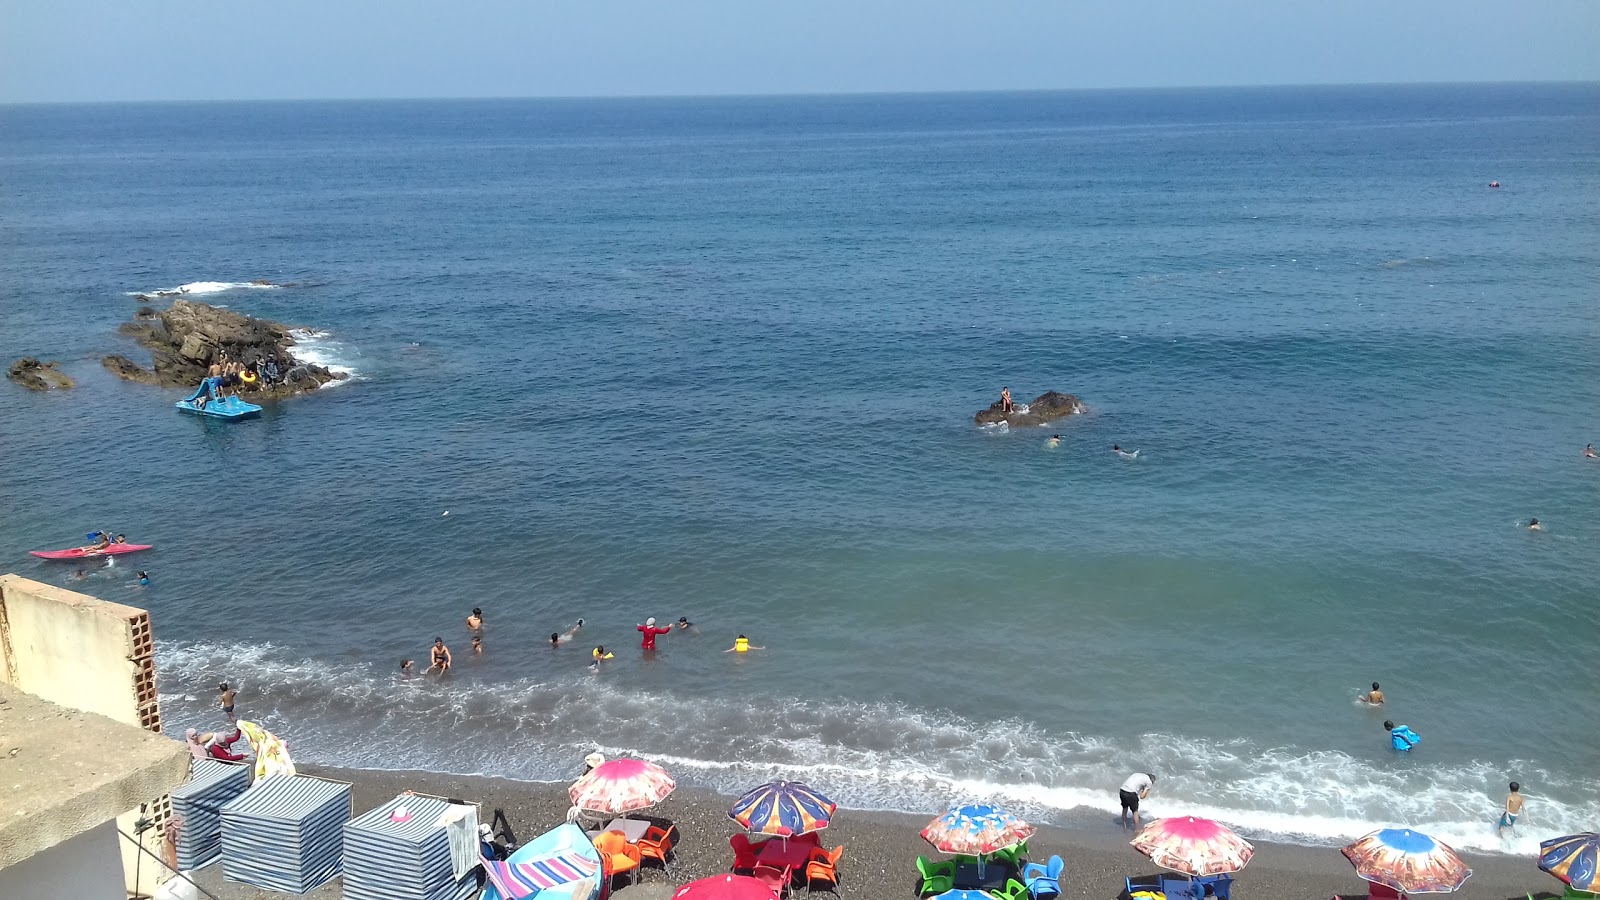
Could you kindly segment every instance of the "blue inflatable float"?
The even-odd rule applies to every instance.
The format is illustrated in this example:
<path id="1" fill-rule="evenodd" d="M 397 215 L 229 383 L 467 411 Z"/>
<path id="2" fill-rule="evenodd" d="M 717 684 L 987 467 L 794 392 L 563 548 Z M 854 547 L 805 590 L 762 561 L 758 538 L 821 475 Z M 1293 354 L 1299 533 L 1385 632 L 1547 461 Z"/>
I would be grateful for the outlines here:
<path id="1" fill-rule="evenodd" d="M 255 417 L 260 415 L 263 407 L 245 402 L 236 396 L 223 396 L 219 393 L 220 379 L 207 377 L 190 397 L 175 404 L 180 411 L 198 415 L 210 416 L 226 420 L 235 420 Z"/>

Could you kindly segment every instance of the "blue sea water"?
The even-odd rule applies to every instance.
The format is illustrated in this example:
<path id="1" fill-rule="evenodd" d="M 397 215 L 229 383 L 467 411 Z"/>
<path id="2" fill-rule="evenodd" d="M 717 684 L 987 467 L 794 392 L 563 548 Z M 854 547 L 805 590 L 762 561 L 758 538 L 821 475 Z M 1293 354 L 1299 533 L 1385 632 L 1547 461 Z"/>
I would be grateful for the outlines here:
<path id="1" fill-rule="evenodd" d="M 1600 434 L 1600 87 L 1531 85 L 712 99 L 0 107 L 0 355 L 58 358 L 80 387 L 43 395 L 0 384 L 0 568 L 151 609 L 168 726 L 215 726 L 215 682 L 241 687 L 240 705 L 317 762 L 561 779 L 593 748 L 658 758 L 685 781 L 733 791 L 775 774 L 805 778 L 849 805 L 931 811 L 953 798 L 995 798 L 1041 821 L 1104 823 L 1129 770 L 1158 772 L 1153 814 L 1206 812 L 1255 834 L 1333 841 L 1385 823 L 1422 827 L 1464 848 L 1525 852 L 1544 837 L 1594 826 L 1599 803 L 1600 465 L 1580 455 Z M 351 381 L 237 424 L 197 421 L 172 410 L 179 393 L 115 381 L 97 359 L 138 350 L 115 330 L 137 307 L 130 293 L 182 287 L 193 297 L 310 329 L 305 354 L 353 372 Z M 979 430 L 971 420 L 1005 385 L 1022 401 L 1051 388 L 1080 395 L 1088 413 L 1043 430 Z M 158 548 L 91 571 L 29 558 L 104 526 Z M 397 677 L 439 634 L 459 663 L 446 681 Z M 1511 777 L 1531 795 L 1524 826 L 1500 840 L 1490 826 Z M 697 622 L 644 657 L 633 626 L 648 616 Z M 471 656 L 462 618 L 476 605 L 486 612 L 485 655 Z M 1386 715 L 1423 735 L 1409 756 L 1388 749 Z M 1391 699 L 1382 712 L 1352 702 L 1374 679 Z M 583 617 L 577 641 L 553 651 L 546 638 Z M 597 676 L 586 665 L 595 643 L 617 652 Z M 766 650 L 725 655 L 739 632 Z"/>

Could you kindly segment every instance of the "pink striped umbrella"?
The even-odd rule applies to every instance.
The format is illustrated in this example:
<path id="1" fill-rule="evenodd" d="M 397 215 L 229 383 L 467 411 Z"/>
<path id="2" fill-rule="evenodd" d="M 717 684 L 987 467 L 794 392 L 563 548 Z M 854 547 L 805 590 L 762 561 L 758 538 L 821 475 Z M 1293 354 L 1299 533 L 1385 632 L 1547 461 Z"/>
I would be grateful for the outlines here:
<path id="1" fill-rule="evenodd" d="M 647 808 L 666 798 L 675 789 L 675 781 L 666 771 L 656 764 L 641 760 L 624 758 L 607 761 L 581 777 L 569 789 L 569 795 L 574 806 L 586 812 L 618 815 Z"/>
<path id="2" fill-rule="evenodd" d="M 1196 877 L 1200 877 L 1240 871 L 1254 855 L 1252 845 L 1221 824 L 1209 819 L 1190 817 L 1172 817 L 1158 820 L 1144 827 L 1131 843 L 1159 866 Z"/>

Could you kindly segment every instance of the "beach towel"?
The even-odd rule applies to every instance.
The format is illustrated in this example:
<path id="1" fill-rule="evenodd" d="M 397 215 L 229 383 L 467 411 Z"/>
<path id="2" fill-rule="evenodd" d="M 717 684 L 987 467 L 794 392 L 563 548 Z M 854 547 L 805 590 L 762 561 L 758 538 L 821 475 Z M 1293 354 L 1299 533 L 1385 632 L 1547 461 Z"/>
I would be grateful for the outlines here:
<path id="1" fill-rule="evenodd" d="M 439 823 L 445 826 L 448 838 L 454 880 L 460 881 L 480 863 L 481 850 L 476 806 L 451 804 L 441 816 Z"/>
<path id="2" fill-rule="evenodd" d="M 512 863 L 485 859 L 481 861 L 489 880 L 505 900 L 519 900 L 533 895 L 540 891 L 576 881 L 594 874 L 599 864 L 574 852 L 521 863 Z"/>
<path id="3" fill-rule="evenodd" d="M 251 745 L 256 757 L 255 779 L 259 780 L 269 775 L 285 775 L 293 778 L 297 773 L 285 742 L 255 723 L 242 720 L 237 723 L 237 729 L 242 732 Z"/>

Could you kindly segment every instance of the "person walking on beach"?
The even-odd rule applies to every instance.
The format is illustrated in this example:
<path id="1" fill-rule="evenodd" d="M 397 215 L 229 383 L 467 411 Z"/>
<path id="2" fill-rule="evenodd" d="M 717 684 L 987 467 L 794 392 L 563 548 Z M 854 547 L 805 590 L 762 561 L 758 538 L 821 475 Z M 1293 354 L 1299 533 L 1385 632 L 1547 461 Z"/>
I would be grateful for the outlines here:
<path id="1" fill-rule="evenodd" d="M 1360 696 L 1360 700 L 1369 705 L 1384 705 L 1384 695 L 1378 682 L 1373 682 L 1370 691 Z"/>
<path id="2" fill-rule="evenodd" d="M 642 633 L 641 650 L 651 651 L 655 650 L 657 636 L 670 633 L 673 629 L 666 627 L 660 627 L 656 625 L 655 617 L 649 617 L 644 624 L 637 626 L 637 630 Z"/>
<path id="3" fill-rule="evenodd" d="M 230 722 L 236 722 L 234 710 L 235 704 L 236 691 L 230 688 L 228 683 L 224 682 L 219 685 L 219 704 Z"/>
<path id="4" fill-rule="evenodd" d="M 469 630 L 474 631 L 479 631 L 482 627 L 483 622 L 482 617 L 482 610 L 476 607 L 472 609 L 471 613 L 466 619 L 466 624 Z"/>
<path id="5" fill-rule="evenodd" d="M 763 646 L 750 645 L 748 637 L 740 633 L 736 638 L 734 645 L 723 652 L 727 653 L 729 652 L 744 653 L 753 650 L 762 650 L 767 649 Z"/>
<path id="6" fill-rule="evenodd" d="M 1001 401 L 1002 412 L 1007 414 L 1015 412 L 1015 406 L 1008 386 L 1002 388 Z"/>
<path id="7" fill-rule="evenodd" d="M 1129 776 L 1119 788 L 1119 798 L 1121 806 L 1121 820 L 1124 830 L 1128 827 L 1131 812 L 1133 828 L 1137 831 L 1141 826 L 1139 808 L 1140 801 L 1147 798 L 1156 781 L 1154 774 L 1136 772 Z"/>
<path id="8" fill-rule="evenodd" d="M 442 637 L 436 637 L 430 652 L 431 665 L 424 674 L 437 670 L 442 675 L 448 672 L 453 662 L 452 655 L 444 643 Z"/>
<path id="9" fill-rule="evenodd" d="M 1498 837 L 1506 828 L 1515 826 L 1517 818 L 1521 814 L 1524 804 L 1524 799 L 1520 792 L 1520 783 L 1513 781 L 1508 784 L 1510 792 L 1505 800 L 1504 809 L 1496 827 L 1496 833 Z"/>

